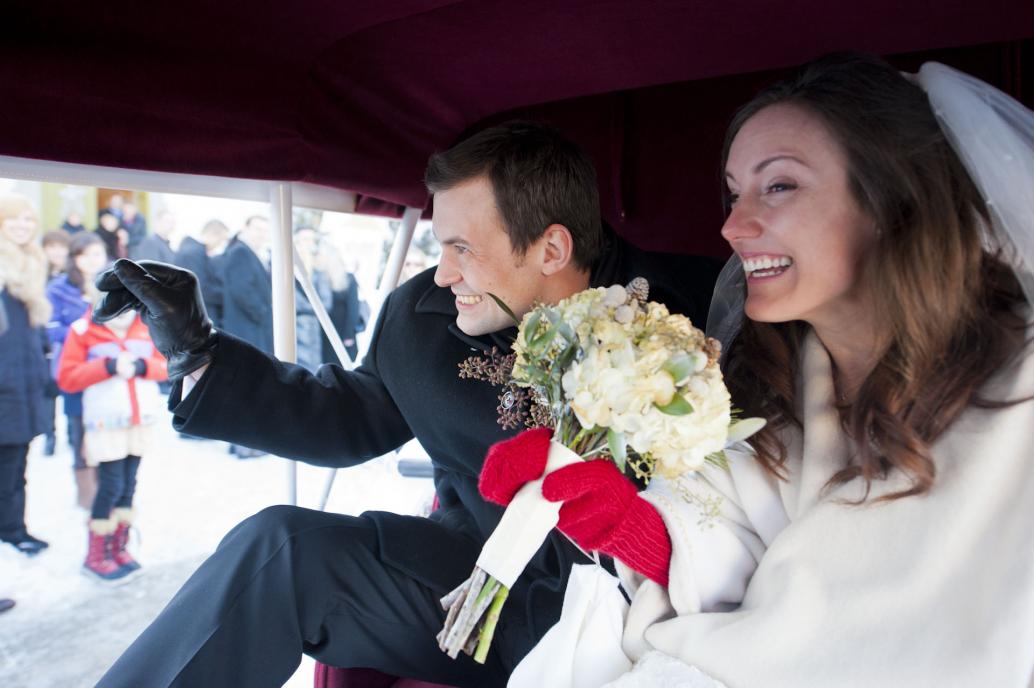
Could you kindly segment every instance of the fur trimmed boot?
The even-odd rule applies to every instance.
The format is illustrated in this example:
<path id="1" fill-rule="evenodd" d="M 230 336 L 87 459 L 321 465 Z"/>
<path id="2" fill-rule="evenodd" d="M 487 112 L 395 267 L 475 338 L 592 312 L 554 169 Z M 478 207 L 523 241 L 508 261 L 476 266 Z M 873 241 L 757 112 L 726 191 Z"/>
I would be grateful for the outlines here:
<path id="1" fill-rule="evenodd" d="M 122 569 L 115 563 L 110 554 L 110 540 L 116 526 L 115 520 L 110 519 L 90 519 L 88 526 L 88 549 L 86 558 L 83 565 L 83 573 L 104 581 L 114 581 L 126 576 L 129 572 Z"/>
<path id="2" fill-rule="evenodd" d="M 128 553 L 127 548 L 133 516 L 132 508 L 119 508 L 113 509 L 112 518 L 117 524 L 111 538 L 111 547 L 110 552 L 112 560 L 122 569 L 129 573 L 139 570 L 142 566 Z"/>

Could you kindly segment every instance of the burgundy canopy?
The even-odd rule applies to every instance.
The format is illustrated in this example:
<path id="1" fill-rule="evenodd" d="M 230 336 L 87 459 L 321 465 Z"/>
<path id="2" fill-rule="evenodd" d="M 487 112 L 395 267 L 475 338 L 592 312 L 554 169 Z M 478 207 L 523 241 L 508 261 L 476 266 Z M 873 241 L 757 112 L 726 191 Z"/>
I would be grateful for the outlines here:
<path id="1" fill-rule="evenodd" d="M 870 0 L 846 4 L 819 0 L 684 2 L 653 0 L 363 0 L 226 1 L 198 0 L 130 5 L 59 0 L 8 0 L 0 27 L 0 154 L 133 168 L 319 183 L 361 193 L 361 209 L 393 213 L 396 204 L 422 206 L 427 202 L 420 178 L 428 155 L 480 123 L 518 116 L 550 120 L 586 147 L 597 162 L 605 214 L 620 230 L 647 246 L 722 253 L 716 165 L 720 134 L 731 112 L 776 70 L 835 49 L 855 48 L 895 56 L 904 68 L 931 56 L 966 69 L 1025 99 L 1029 98 L 1034 9 L 1030 0 Z"/>

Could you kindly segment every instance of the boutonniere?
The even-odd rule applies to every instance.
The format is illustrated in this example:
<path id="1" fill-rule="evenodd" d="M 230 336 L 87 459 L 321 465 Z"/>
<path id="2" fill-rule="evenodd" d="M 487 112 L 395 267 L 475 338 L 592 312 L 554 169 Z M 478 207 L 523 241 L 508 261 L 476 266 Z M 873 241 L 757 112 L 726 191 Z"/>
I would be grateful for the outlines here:
<path id="1" fill-rule="evenodd" d="M 549 425 L 550 415 L 546 406 L 537 399 L 533 390 L 512 384 L 512 372 L 516 357 L 515 353 L 504 355 L 495 346 L 486 354 L 470 356 L 459 364 L 459 378 L 483 381 L 502 388 L 498 395 L 497 422 L 503 429 L 529 428 Z"/>

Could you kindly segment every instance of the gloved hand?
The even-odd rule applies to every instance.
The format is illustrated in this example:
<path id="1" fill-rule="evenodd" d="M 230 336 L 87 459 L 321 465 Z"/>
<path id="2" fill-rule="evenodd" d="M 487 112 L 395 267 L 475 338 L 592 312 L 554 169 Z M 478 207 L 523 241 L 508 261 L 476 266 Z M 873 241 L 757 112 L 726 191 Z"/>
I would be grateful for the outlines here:
<path id="1" fill-rule="evenodd" d="M 101 302 L 94 310 L 93 317 L 97 322 L 106 322 L 128 309 L 138 309 L 142 320 L 148 327 L 155 346 L 168 361 L 169 380 L 176 380 L 213 361 L 216 337 L 213 325 L 207 314 L 196 277 L 189 271 L 156 261 L 142 261 L 138 263 L 122 258 L 96 278 L 96 286 L 105 293 Z"/>
<path id="2" fill-rule="evenodd" d="M 549 474 L 543 481 L 542 492 L 546 500 L 565 502 L 560 510 L 558 528 L 584 549 L 600 551 L 620 560 L 633 569 L 664 586 L 668 584 L 671 553 L 670 537 L 660 515 L 651 504 L 638 495 L 636 488 L 609 460 L 597 459 L 563 467 Z"/>
<path id="3" fill-rule="evenodd" d="M 494 444 L 488 449 L 479 480 L 479 491 L 486 500 L 505 506 L 509 504 L 518 490 L 526 483 L 539 478 L 545 469 L 553 430 L 541 427 L 527 430 L 512 438 Z"/>

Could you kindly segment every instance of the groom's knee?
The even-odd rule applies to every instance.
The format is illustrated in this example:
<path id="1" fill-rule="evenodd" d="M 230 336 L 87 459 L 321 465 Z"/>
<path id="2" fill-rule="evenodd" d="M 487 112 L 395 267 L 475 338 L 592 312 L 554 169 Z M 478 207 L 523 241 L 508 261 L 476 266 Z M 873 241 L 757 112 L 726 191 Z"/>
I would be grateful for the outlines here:
<path id="1" fill-rule="evenodd" d="M 293 566 L 318 569 L 332 565 L 326 559 L 331 556 L 335 566 L 348 565 L 350 559 L 367 564 L 376 556 L 376 528 L 370 520 L 362 516 L 356 517 L 330 513 L 288 505 L 277 505 L 268 507 L 245 519 L 226 535 L 219 546 L 219 550 L 231 550 L 254 559 L 260 559 L 267 563 L 272 559 L 286 556 Z"/>

